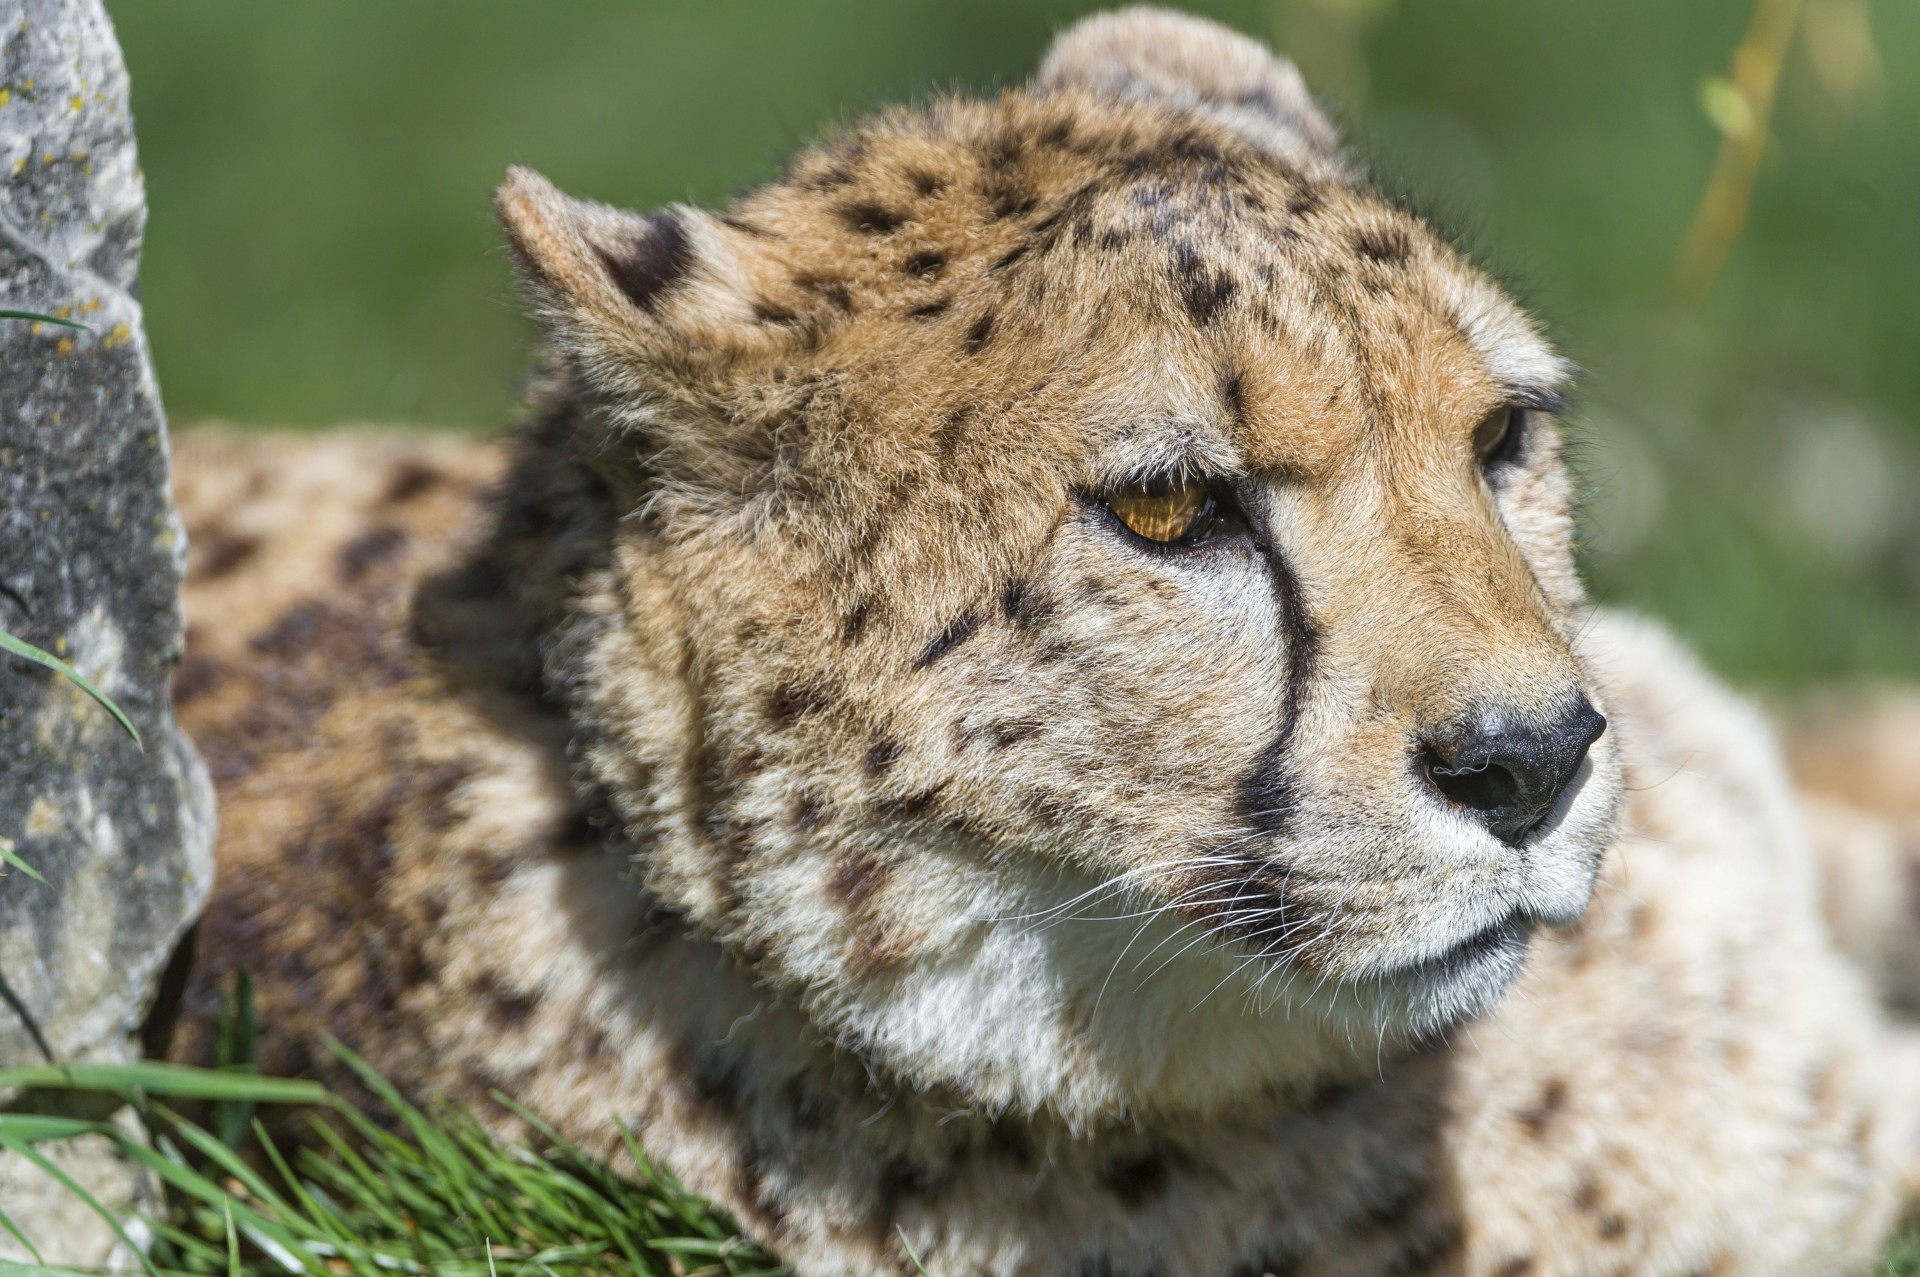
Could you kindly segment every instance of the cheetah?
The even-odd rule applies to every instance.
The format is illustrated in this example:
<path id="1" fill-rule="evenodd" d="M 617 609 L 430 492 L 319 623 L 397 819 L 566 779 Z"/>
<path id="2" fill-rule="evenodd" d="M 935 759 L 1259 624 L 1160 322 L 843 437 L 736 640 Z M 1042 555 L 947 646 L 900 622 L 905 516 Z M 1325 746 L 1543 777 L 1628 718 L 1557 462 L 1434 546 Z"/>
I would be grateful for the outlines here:
<path id="1" fill-rule="evenodd" d="M 1575 571 L 1560 430 L 1570 371 L 1530 317 L 1441 233 L 1375 189 L 1288 64 L 1248 37 L 1162 9 L 1125 9 L 1071 26 L 1025 86 L 886 112 L 831 138 L 725 209 L 626 213 L 512 171 L 497 210 L 545 342 L 526 424 L 503 443 L 360 436 L 180 439 L 176 485 L 192 537 L 191 639 L 175 695 L 220 790 L 219 888 L 201 928 L 174 1053 L 204 1059 L 219 989 L 242 966 L 257 983 L 265 1068 L 352 1084 L 318 1042 L 333 1032 L 412 1093 L 454 1096 L 508 1128 L 507 1093 L 591 1151 L 622 1159 L 621 1128 L 805 1277 L 911 1274 L 903 1240 L 934 1277 L 1829 1274 L 1866 1268 L 1900 1204 L 1904 1135 L 1881 1010 L 1819 913 L 1823 882 L 1767 725 L 1651 623 L 1591 608 Z M 1864 870 L 1846 900 L 1886 911 Z"/>

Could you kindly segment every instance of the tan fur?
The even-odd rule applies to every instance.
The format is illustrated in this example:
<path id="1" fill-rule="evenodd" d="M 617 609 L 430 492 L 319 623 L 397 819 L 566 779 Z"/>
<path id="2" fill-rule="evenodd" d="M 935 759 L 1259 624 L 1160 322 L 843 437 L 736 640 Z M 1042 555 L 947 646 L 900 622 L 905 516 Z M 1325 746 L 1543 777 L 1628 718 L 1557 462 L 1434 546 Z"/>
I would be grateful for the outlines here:
<path id="1" fill-rule="evenodd" d="M 1571 563 L 1567 484 L 1549 411 L 1565 369 L 1524 314 L 1433 231 L 1368 188 L 1287 65 L 1210 23 L 1137 9 L 1065 33 L 1032 88 L 879 117 L 718 215 L 682 208 L 647 218 L 571 199 L 522 170 L 502 188 L 499 214 L 553 347 L 535 418 L 502 457 L 427 441 L 183 447 L 181 500 L 198 545 L 255 537 L 243 564 L 196 563 L 181 714 L 215 760 L 223 798 L 222 873 L 182 1053 L 203 1053 L 219 979 L 243 963 L 259 978 L 271 1066 L 329 1071 L 314 1036 L 335 1030 L 411 1090 L 515 1095 L 592 1149 L 616 1151 L 615 1118 L 807 1275 L 903 1273 L 899 1226 L 936 1274 L 1829 1273 L 1865 1265 L 1895 1206 L 1898 1119 L 1883 1096 L 1878 1015 L 1819 925 L 1817 877 L 1765 727 L 1653 628 L 1590 612 Z M 1583 692 L 1610 722 L 1539 834 L 1503 845 L 1422 780 L 1420 748 L 1481 715 L 1544 724 Z M 1212 475 L 1246 513 L 1241 530 L 1187 551 L 1142 548 L 1110 518 L 1100 495 L 1167 470 Z M 1519 460 L 1483 477 L 1469 441 L 1489 410 L 1531 405 Z M 394 473 L 443 476 L 396 502 Z"/>

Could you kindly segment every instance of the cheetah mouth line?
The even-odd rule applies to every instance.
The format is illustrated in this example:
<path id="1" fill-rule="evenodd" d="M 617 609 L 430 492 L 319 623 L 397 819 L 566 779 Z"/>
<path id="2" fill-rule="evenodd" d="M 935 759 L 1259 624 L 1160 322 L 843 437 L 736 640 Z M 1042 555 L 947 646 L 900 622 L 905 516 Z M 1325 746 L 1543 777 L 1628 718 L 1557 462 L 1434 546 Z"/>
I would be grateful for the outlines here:
<path id="1" fill-rule="evenodd" d="M 1468 984 L 1479 985 L 1493 981 L 1504 987 L 1518 972 L 1529 946 L 1534 924 L 1518 910 L 1432 956 L 1387 969 L 1381 978 L 1431 997 Z"/>

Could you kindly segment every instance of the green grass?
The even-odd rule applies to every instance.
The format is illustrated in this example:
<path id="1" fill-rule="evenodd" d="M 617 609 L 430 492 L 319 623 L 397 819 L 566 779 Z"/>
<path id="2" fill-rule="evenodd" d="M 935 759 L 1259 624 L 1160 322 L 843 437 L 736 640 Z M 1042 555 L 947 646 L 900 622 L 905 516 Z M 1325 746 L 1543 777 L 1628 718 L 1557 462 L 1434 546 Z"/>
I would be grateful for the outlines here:
<path id="1" fill-rule="evenodd" d="M 1883 1258 L 1878 1277 L 1920 1277 L 1920 1225 L 1909 1225 L 1900 1237 L 1891 1245 Z"/>
<path id="2" fill-rule="evenodd" d="M 29 1113 L 0 1113 L 0 1146 L 59 1174 L 44 1152 L 48 1144 L 93 1133 L 111 1140 L 166 1183 L 168 1204 L 163 1217 L 146 1221 L 156 1239 L 143 1265 L 149 1277 L 278 1277 L 289 1272 L 364 1277 L 433 1273 L 464 1277 L 630 1273 L 648 1277 L 771 1277 L 786 1270 L 743 1237 L 725 1216 L 651 1163 L 629 1134 L 625 1146 L 633 1165 L 623 1174 L 582 1152 L 503 1095 L 495 1098 L 526 1119 L 537 1134 L 529 1143 L 506 1142 L 487 1133 L 469 1112 L 452 1106 L 417 1109 L 350 1053 L 340 1049 L 385 1108 L 379 1116 L 349 1104 L 313 1083 L 154 1063 L 0 1070 L 0 1086 L 112 1096 L 133 1104 L 153 1136 L 151 1148 L 103 1121 Z M 254 1141 L 252 1157 L 172 1106 L 184 1099 L 212 1104 L 213 1126 L 254 1104 L 298 1105 L 307 1109 L 313 1138 L 291 1154 L 275 1145 L 257 1119 L 237 1132 Z M 21 1229 L 0 1210 L 0 1229 L 27 1243 Z"/>

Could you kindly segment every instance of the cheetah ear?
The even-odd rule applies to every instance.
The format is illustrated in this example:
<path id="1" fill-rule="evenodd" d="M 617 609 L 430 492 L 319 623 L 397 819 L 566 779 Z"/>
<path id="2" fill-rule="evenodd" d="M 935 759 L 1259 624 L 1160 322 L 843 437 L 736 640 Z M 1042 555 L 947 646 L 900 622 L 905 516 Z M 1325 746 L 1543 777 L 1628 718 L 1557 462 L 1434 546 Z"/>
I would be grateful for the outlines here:
<path id="1" fill-rule="evenodd" d="M 1058 35 L 1035 79 L 1040 90 L 1077 86 L 1116 98 L 1164 100 L 1208 114 L 1281 159 L 1324 172 L 1345 170 L 1336 129 L 1310 96 L 1297 69 L 1256 40 L 1208 20 L 1156 7 L 1138 6 L 1086 17 Z"/>
<path id="2" fill-rule="evenodd" d="M 700 210 L 679 206 L 648 216 L 565 195 L 538 173 L 515 166 L 496 196 L 496 208 L 536 315 L 591 379 L 610 389 L 633 385 L 648 370 L 685 369 L 705 355 L 723 355 L 734 348 L 752 320 L 749 286 L 759 269 L 737 242 L 742 237 Z"/>

